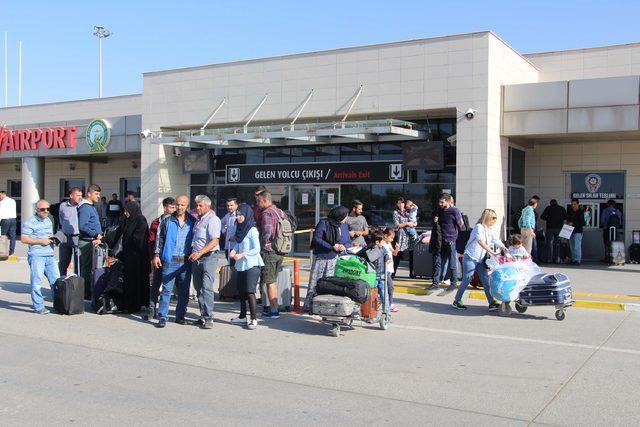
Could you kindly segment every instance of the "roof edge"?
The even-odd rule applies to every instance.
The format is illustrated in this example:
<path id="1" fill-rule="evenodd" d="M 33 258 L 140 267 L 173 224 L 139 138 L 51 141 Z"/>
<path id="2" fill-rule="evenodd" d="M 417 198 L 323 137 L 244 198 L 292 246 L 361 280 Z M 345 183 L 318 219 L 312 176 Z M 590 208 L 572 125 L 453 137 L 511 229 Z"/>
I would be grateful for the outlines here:
<path id="1" fill-rule="evenodd" d="M 137 94 L 120 95 L 116 96 L 97 98 L 89 98 L 77 100 L 73 100 L 52 102 L 46 103 L 30 104 L 18 106 L 0 107 L 0 112 L 17 109 L 34 107 L 45 106 L 50 106 L 60 104 L 65 104 L 86 102 L 93 101 L 104 101 L 130 97 L 131 98 L 142 97 L 142 92 Z"/>
<path id="2" fill-rule="evenodd" d="M 347 52 L 361 50 L 368 48 L 379 47 L 387 47 L 407 45 L 425 41 L 432 41 L 442 39 L 450 39 L 467 37 L 482 34 L 493 34 L 491 30 L 473 31 L 472 32 L 423 38 L 418 38 L 406 40 L 371 44 L 322 50 L 280 55 L 262 57 L 242 60 L 231 61 L 188 67 L 176 68 L 165 70 L 152 71 L 143 73 L 143 77 L 167 74 L 178 72 L 191 71 L 233 65 L 247 64 L 270 60 L 278 60 L 304 57 L 318 54 L 323 55 Z"/>
<path id="3" fill-rule="evenodd" d="M 613 48 L 631 46 L 640 46 L 640 41 L 635 42 L 623 43 L 618 44 L 597 46 L 580 48 L 571 49 L 563 50 L 556 50 L 535 52 L 522 54 L 527 57 L 531 56 L 546 55 L 574 52 L 592 50 L 603 50 Z"/>

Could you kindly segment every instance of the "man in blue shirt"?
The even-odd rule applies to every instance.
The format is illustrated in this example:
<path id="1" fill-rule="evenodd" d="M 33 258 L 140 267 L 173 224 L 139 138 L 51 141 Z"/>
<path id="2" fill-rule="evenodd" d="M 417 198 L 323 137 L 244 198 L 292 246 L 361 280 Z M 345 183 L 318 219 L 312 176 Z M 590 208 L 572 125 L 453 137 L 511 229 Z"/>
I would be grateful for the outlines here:
<path id="1" fill-rule="evenodd" d="M 36 205 L 36 214 L 23 224 L 21 238 L 22 243 L 29 245 L 28 256 L 27 258 L 30 266 L 30 283 L 32 303 L 34 312 L 40 314 L 47 314 L 50 312 L 44 306 L 44 302 L 41 289 L 42 285 L 42 276 L 45 275 L 50 285 L 52 292 L 52 300 L 55 293 L 55 282 L 60 276 L 54 255 L 53 230 L 53 223 L 49 217 L 49 212 L 50 204 L 45 200 L 39 200 Z"/>
<path id="2" fill-rule="evenodd" d="M 78 208 L 79 239 L 80 263 L 80 276 L 84 278 L 85 288 L 85 300 L 91 300 L 91 284 L 93 252 L 94 248 L 101 242 L 102 236 L 102 230 L 98 214 L 95 205 L 100 199 L 101 188 L 95 184 L 91 184 L 87 190 L 86 197 L 80 204 Z"/>
<path id="3" fill-rule="evenodd" d="M 176 307 L 176 317 L 175 322 L 182 325 L 186 324 L 185 318 L 189 296 L 191 277 L 191 263 L 189 259 L 192 249 L 194 218 L 188 214 L 189 200 L 187 196 L 181 195 L 176 198 L 176 212 L 161 222 L 158 232 L 153 262 L 155 268 L 162 268 L 162 287 L 157 315 L 158 319 L 157 327 L 165 328 L 168 315 L 170 298 L 174 285 L 178 280 L 178 303 Z"/>
<path id="4" fill-rule="evenodd" d="M 529 199 L 528 204 L 522 211 L 518 224 L 520 228 L 522 237 L 522 244 L 530 255 L 532 254 L 533 241 L 535 238 L 535 213 L 534 211 L 537 206 L 537 199 L 533 197 Z"/>

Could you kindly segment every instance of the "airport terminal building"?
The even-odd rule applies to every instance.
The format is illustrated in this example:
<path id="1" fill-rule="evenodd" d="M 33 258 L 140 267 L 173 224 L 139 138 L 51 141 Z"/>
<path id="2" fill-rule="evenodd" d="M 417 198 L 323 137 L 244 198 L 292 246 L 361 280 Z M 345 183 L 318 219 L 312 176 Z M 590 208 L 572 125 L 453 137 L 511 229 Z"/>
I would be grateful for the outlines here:
<path id="1" fill-rule="evenodd" d="M 140 184 L 143 212 L 150 218 L 159 212 L 161 199 L 171 194 L 211 194 L 221 215 L 226 197 L 235 196 L 251 203 L 253 188 L 260 183 L 270 187 L 280 205 L 295 212 L 302 227 L 311 226 L 332 207 L 357 198 L 365 202 L 372 223 L 388 224 L 398 196 L 412 198 L 421 209 L 421 220 L 425 225 L 439 193 L 454 193 L 457 205 L 474 221 L 487 206 L 497 211 L 505 234 L 513 214 L 533 193 L 542 197 L 539 213 L 553 197 L 563 205 L 576 196 L 591 210 L 591 220 L 584 234 L 585 248 L 584 259 L 602 259 L 601 231 L 597 229 L 599 214 L 607 199 L 614 198 L 624 213 L 622 238 L 630 245 L 633 230 L 640 230 L 640 43 L 575 50 L 529 54 L 519 53 L 490 31 L 349 48 L 146 73 L 141 95 L 0 109 L 0 125 L 4 125 L 0 149 L 0 186 L 21 191 L 23 211 L 39 196 L 55 202 L 65 189 L 63 180 L 82 179 L 85 184 L 95 181 L 110 195 Z M 96 134 L 110 133 L 111 142 L 95 153 L 88 128 L 98 119 Z M 295 244 L 296 252 L 305 252 L 308 239 Z M 74 147 L 63 141 L 74 132 Z"/>

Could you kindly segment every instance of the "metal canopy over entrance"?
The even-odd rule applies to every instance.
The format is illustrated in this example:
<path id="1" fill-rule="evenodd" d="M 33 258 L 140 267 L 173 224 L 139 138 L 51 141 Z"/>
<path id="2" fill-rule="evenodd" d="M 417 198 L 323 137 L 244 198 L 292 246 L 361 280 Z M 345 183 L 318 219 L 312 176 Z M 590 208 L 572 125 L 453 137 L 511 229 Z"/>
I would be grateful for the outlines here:
<path id="1" fill-rule="evenodd" d="M 317 144 L 351 143 L 358 142 L 382 142 L 416 140 L 424 140 L 428 138 L 428 131 L 417 129 L 418 125 L 414 123 L 395 119 L 379 120 L 345 121 L 325 123 L 287 124 L 271 126 L 240 127 L 215 129 L 199 129 L 156 131 L 148 132 L 148 137 L 152 144 L 156 144 L 195 148 L 241 148 Z"/>

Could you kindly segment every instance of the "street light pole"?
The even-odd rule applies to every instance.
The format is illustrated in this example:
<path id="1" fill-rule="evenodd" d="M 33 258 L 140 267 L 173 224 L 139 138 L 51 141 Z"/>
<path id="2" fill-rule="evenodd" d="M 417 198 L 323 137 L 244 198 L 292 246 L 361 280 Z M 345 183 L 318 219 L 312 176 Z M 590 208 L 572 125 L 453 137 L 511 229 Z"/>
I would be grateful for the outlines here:
<path id="1" fill-rule="evenodd" d="M 99 98 L 102 98 L 102 61 L 102 40 L 114 34 L 108 30 L 103 26 L 93 26 L 93 35 L 99 38 Z"/>

